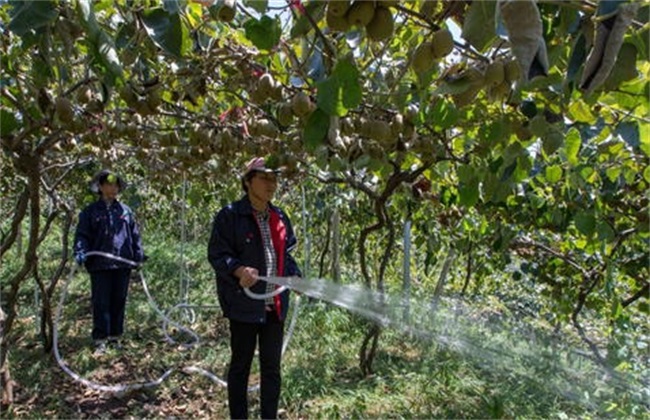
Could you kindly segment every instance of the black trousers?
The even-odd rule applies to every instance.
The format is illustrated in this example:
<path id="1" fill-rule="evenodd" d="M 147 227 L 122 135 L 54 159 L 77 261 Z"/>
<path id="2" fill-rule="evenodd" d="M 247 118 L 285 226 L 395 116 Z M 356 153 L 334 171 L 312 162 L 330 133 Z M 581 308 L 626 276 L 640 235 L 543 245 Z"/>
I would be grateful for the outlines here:
<path id="1" fill-rule="evenodd" d="M 281 355 L 284 323 L 278 319 L 277 314 L 273 311 L 267 313 L 267 322 L 263 324 L 248 323 L 230 320 L 231 346 L 231 358 L 227 377 L 228 389 L 228 397 L 231 419 L 248 419 L 248 380 L 257 342 L 259 342 L 259 357 L 261 380 L 260 386 L 261 398 L 261 419 L 276 419 L 277 415 L 281 384 Z"/>
<path id="2" fill-rule="evenodd" d="M 128 290 L 130 273 L 131 269 L 114 269 L 112 270 L 103 270 L 90 273 L 91 281 L 91 295 L 93 310 L 93 323 L 92 338 L 95 340 L 105 339 L 110 336 L 115 337 L 122 335 L 124 330 L 124 318 L 126 301 Z"/>

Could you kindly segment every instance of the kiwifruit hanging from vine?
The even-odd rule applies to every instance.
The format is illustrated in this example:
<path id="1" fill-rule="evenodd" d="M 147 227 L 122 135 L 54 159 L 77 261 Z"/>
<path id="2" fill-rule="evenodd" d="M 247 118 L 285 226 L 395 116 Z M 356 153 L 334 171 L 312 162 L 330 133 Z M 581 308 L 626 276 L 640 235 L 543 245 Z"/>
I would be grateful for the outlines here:
<path id="1" fill-rule="evenodd" d="M 371 138 L 372 134 L 372 126 L 373 122 L 365 117 L 361 117 L 357 122 L 357 133 L 362 136 L 365 137 Z"/>
<path id="2" fill-rule="evenodd" d="M 158 87 L 157 87 L 150 89 L 147 93 L 146 100 L 148 105 L 152 110 L 156 110 L 158 107 L 162 102 L 161 93 L 161 89 Z"/>
<path id="3" fill-rule="evenodd" d="M 336 17 L 344 17 L 350 6 L 350 0 L 337 0 L 335 1 L 329 1 L 327 5 L 327 14 Z"/>
<path id="4" fill-rule="evenodd" d="M 64 97 L 58 97 L 55 102 L 55 111 L 57 116 L 61 122 L 65 124 L 71 124 L 74 120 L 74 112 L 72 104 L 70 100 Z"/>
<path id="5" fill-rule="evenodd" d="M 504 65 L 504 77 L 507 82 L 510 83 L 517 81 L 521 76 L 521 69 L 518 62 L 513 59 L 508 61 Z"/>
<path id="6" fill-rule="evenodd" d="M 394 27 L 394 22 L 392 14 L 386 7 L 379 6 L 375 8 L 373 19 L 366 25 L 366 32 L 369 39 L 376 41 L 381 41 L 389 38 L 393 35 Z"/>
<path id="7" fill-rule="evenodd" d="M 271 74 L 265 73 L 258 79 L 258 89 L 262 95 L 266 98 L 271 96 L 275 88 L 275 82 Z"/>
<path id="8" fill-rule="evenodd" d="M 278 106 L 276 116 L 281 126 L 285 127 L 289 126 L 292 122 L 294 117 L 291 104 L 287 103 L 283 103 Z"/>
<path id="9" fill-rule="evenodd" d="M 404 120 L 409 123 L 413 124 L 417 121 L 419 114 L 419 107 L 415 104 L 411 103 L 406 107 L 404 115 Z"/>
<path id="10" fill-rule="evenodd" d="M 222 4 L 218 11 L 217 15 L 219 20 L 223 22 L 231 22 L 234 18 L 236 14 L 236 0 L 223 0 Z"/>
<path id="11" fill-rule="evenodd" d="M 416 73 L 420 73 L 425 72 L 432 68 L 435 62 L 435 57 L 434 55 L 432 42 L 426 41 L 416 47 L 413 53 L 411 61 L 411 65 L 413 69 Z"/>
<path id="12" fill-rule="evenodd" d="M 385 145 L 393 144 L 393 138 L 391 128 L 389 123 L 385 121 L 379 120 L 370 120 L 370 137 Z"/>
<path id="13" fill-rule="evenodd" d="M 279 131 L 276 125 L 272 122 L 266 119 L 259 120 L 257 125 L 259 134 L 265 136 L 273 138 L 277 137 Z"/>
<path id="14" fill-rule="evenodd" d="M 275 87 L 272 91 L 270 97 L 275 101 L 282 101 L 283 99 L 283 86 L 279 83 L 276 82 L 276 86 Z"/>
<path id="15" fill-rule="evenodd" d="M 291 103 L 293 112 L 296 116 L 300 117 L 304 116 L 308 114 L 312 111 L 312 104 L 311 100 L 308 95 L 304 92 L 300 91 L 293 97 Z"/>
<path id="16" fill-rule="evenodd" d="M 507 81 L 502 81 L 501 83 L 494 86 L 489 87 L 488 92 L 488 99 L 495 101 L 500 101 L 507 97 L 510 92 L 510 85 Z"/>
<path id="17" fill-rule="evenodd" d="M 329 13 L 329 8 L 326 17 L 326 22 L 328 27 L 331 31 L 340 32 L 346 32 L 350 29 L 351 25 L 345 15 L 341 16 L 335 16 Z M 335 1 L 329 4 L 338 3 L 338 1 Z"/>
<path id="18" fill-rule="evenodd" d="M 402 114 L 398 113 L 392 117 L 391 123 L 390 121 L 391 134 L 396 138 L 402 133 L 404 125 L 404 118 Z"/>
<path id="19" fill-rule="evenodd" d="M 461 108 L 466 106 L 473 102 L 476 98 L 476 95 L 480 92 L 481 84 L 476 84 L 471 86 L 466 90 L 462 92 L 452 95 L 452 98 L 456 107 Z"/>
<path id="20" fill-rule="evenodd" d="M 88 86 L 82 86 L 78 89 L 77 94 L 77 101 L 80 103 L 85 104 L 89 102 L 89 101 L 93 99 L 93 93 L 92 89 Z"/>
<path id="21" fill-rule="evenodd" d="M 134 89 L 132 88 L 130 84 L 125 84 L 120 88 L 119 93 L 120 97 L 124 100 L 129 107 L 134 107 L 138 100 L 138 96 Z"/>
<path id="22" fill-rule="evenodd" d="M 246 122 L 248 134 L 253 137 L 260 135 L 260 128 L 257 120 L 253 118 L 251 118 Z"/>
<path id="23" fill-rule="evenodd" d="M 432 47 L 434 59 L 438 59 L 442 58 L 446 56 L 453 51 L 454 44 L 453 37 L 451 33 L 448 29 L 443 28 L 433 33 L 432 38 Z"/>
<path id="24" fill-rule="evenodd" d="M 485 71 L 484 75 L 485 85 L 488 87 L 494 87 L 499 85 L 504 82 L 505 76 L 504 65 L 501 60 L 496 60 L 488 65 Z"/>
<path id="25" fill-rule="evenodd" d="M 359 27 L 365 27 L 373 19 L 375 10 L 374 1 L 364 0 L 356 0 L 349 9 L 347 13 L 347 17 L 348 21 L 351 25 L 355 25 Z"/>
<path id="26" fill-rule="evenodd" d="M 252 102 L 258 104 L 263 104 L 267 98 L 268 97 L 264 91 L 258 87 L 252 89 L 249 94 L 249 97 Z"/>

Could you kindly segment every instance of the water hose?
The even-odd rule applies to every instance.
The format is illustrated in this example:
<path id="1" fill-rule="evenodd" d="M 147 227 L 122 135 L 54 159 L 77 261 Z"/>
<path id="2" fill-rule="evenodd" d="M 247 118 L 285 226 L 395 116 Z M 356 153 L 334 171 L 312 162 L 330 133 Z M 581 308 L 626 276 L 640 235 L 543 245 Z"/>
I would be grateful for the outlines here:
<path id="1" fill-rule="evenodd" d="M 123 393 L 133 390 L 158 386 L 178 368 L 170 368 L 155 380 L 109 385 L 98 383 L 85 378 L 70 369 L 61 356 L 58 344 L 58 325 L 60 321 L 63 307 L 67 294 L 68 288 L 79 266 L 75 263 L 63 287 L 56 312 L 53 328 L 53 347 L 56 360 L 61 369 L 75 381 L 95 390 L 104 392 Z M 185 348 L 197 345 L 200 341 L 199 336 L 193 331 L 169 319 L 167 315 L 161 311 L 149 291 L 144 275 L 140 272 L 143 288 L 150 305 L 163 320 L 163 327 L 166 340 L 172 343 L 177 343 L 166 333 L 167 326 L 171 325 L 189 334 L 193 338 L 193 342 L 182 344 Z M 195 366 L 184 366 L 180 370 L 186 373 L 199 373 L 221 386 L 227 386 L 227 382 L 216 375 L 202 368 Z M 300 298 L 295 301 L 289 326 L 282 347 L 283 355 L 293 334 L 299 309 Z M 140 267 L 138 263 L 112 254 L 98 251 L 92 251 L 85 254 L 89 256 L 100 256 L 124 263 L 135 268 Z M 254 299 L 266 299 L 268 294 L 256 294 L 245 288 L 248 296 Z M 179 308 L 193 306 L 182 303 L 170 309 L 168 313 Z M 249 386 L 248 391 L 253 392 L 259 390 L 260 384 Z M 280 287 L 270 295 L 274 296 L 284 291 L 287 287 Z M 194 307 L 213 307 L 217 305 L 194 305 Z"/>

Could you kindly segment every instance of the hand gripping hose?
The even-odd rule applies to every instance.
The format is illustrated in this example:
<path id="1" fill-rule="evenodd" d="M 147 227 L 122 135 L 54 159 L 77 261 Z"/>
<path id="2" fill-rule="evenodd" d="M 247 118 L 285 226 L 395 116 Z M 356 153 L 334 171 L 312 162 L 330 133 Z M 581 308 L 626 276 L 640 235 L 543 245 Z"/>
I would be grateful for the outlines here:
<path id="1" fill-rule="evenodd" d="M 144 388 L 157 387 L 177 369 L 171 367 L 155 380 L 111 385 L 101 384 L 87 379 L 70 369 L 60 355 L 58 343 L 58 325 L 60 321 L 63 307 L 69 285 L 78 268 L 75 263 L 68 278 L 63 286 L 56 313 L 53 329 L 53 346 L 55 358 L 62 370 L 74 380 L 92 389 L 103 392 L 124 393 L 133 390 Z M 193 337 L 193 343 L 184 344 L 185 348 L 198 344 L 200 340 L 199 336 L 191 330 L 171 320 L 161 311 L 149 292 L 145 277 L 141 274 L 143 288 L 149 303 L 156 312 L 163 320 L 163 325 L 165 329 L 165 337 L 168 342 L 176 343 L 167 333 L 166 329 L 168 325 L 172 325 Z M 185 366 L 179 369 L 186 373 L 199 373 L 221 386 L 227 386 L 227 382 L 216 375 L 200 367 L 194 366 Z M 293 333 L 299 309 L 300 299 L 296 299 L 294 306 L 288 330 L 283 343 L 282 352 L 284 354 Z M 138 263 L 115 255 L 98 251 L 92 251 L 85 255 L 90 256 L 100 256 L 124 263 L 134 267 L 139 267 Z M 250 293 L 250 297 L 254 299 L 265 299 L 283 292 L 287 288 L 283 286 L 270 294 L 256 294 L 244 289 Z M 259 390 L 260 385 L 249 386 L 248 391 L 253 392 Z M 172 310 L 180 306 L 176 305 Z"/>

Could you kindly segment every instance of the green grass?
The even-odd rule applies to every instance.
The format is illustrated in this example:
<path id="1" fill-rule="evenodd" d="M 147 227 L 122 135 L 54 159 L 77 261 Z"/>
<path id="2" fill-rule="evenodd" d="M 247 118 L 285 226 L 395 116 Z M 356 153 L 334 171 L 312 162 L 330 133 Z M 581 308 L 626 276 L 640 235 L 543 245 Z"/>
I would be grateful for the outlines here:
<path id="1" fill-rule="evenodd" d="M 594 377 L 593 405 L 585 404 L 585 395 L 574 395 L 562 375 L 550 373 L 558 356 L 551 354 L 535 363 L 525 363 L 526 348 L 522 342 L 513 341 L 515 324 L 490 322 L 496 303 L 488 299 L 484 305 L 474 302 L 470 319 L 451 326 L 460 328 L 467 347 L 456 348 L 434 338 L 415 338 L 390 329 L 383 329 L 372 376 L 363 376 L 358 366 L 358 351 L 369 324 L 357 316 L 328 304 L 303 298 L 297 326 L 283 363 L 282 417 L 287 418 L 576 418 L 648 418 L 647 411 L 638 401 L 643 401 L 642 389 L 619 392 L 599 385 L 599 378 Z M 202 337 L 198 348 L 186 349 L 165 342 L 161 328 L 161 320 L 148 304 L 141 282 L 132 282 L 127 307 L 127 346 L 122 352 L 112 351 L 99 358 L 93 355 L 89 337 L 91 325 L 88 275 L 80 272 L 70 286 L 59 328 L 61 353 L 70 368 L 89 379 L 108 384 L 154 379 L 171 367 L 178 368 L 160 387 L 115 395 L 97 392 L 75 383 L 62 372 L 52 357 L 43 353 L 38 341 L 30 282 L 21 293 L 21 315 L 12 334 L 18 339 L 9 356 L 13 376 L 17 383 L 15 403 L 2 418 L 175 417 L 223 418 L 228 416 L 225 390 L 205 377 L 179 371 L 183 366 L 196 365 L 223 377 L 228 359 L 228 328 L 218 308 L 195 308 L 192 329 Z M 180 292 L 180 268 L 176 247 L 163 240 L 146 248 L 150 258 L 144 269 L 151 293 L 161 309 L 166 310 L 183 301 Z M 190 286 L 187 302 L 196 305 L 216 305 L 213 273 L 205 260 L 205 244 L 198 242 L 186 249 Z M 590 368 L 577 357 L 562 364 L 576 370 L 576 381 L 582 383 Z M 479 354 L 481 340 L 502 351 L 491 354 Z M 1 269 L 3 278 L 16 266 L 9 260 Z M 186 313 L 179 311 L 172 317 L 187 326 Z M 258 407 L 259 394 L 251 394 L 252 415 Z M 252 377 L 257 378 L 258 369 L 255 363 Z M 180 341 L 182 334 L 172 335 Z"/>

